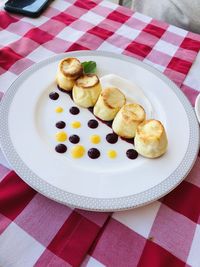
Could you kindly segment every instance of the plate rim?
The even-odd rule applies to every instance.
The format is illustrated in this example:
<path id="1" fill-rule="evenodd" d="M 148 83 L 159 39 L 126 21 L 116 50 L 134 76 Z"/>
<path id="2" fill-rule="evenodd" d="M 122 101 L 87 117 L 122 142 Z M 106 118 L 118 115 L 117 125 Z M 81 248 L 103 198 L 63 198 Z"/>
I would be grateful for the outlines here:
<path id="1" fill-rule="evenodd" d="M 124 55 L 111 52 L 101 51 L 93 51 L 83 50 L 64 53 L 52 56 L 33 65 L 20 74 L 16 80 L 11 85 L 6 92 L 0 104 L 0 144 L 3 153 L 14 170 L 26 183 L 40 193 L 47 197 L 60 203 L 85 210 L 100 211 L 117 211 L 130 209 L 148 204 L 162 197 L 172 191 L 187 175 L 189 173 L 195 162 L 198 154 L 199 146 L 199 125 L 192 106 L 186 97 L 176 84 L 163 74 L 153 67 L 134 58 Z M 10 137 L 8 126 L 8 114 L 10 105 L 20 83 L 35 71 L 44 66 L 59 60 L 65 57 L 93 56 L 99 56 L 112 57 L 133 63 L 149 71 L 158 77 L 170 87 L 179 99 L 185 110 L 189 121 L 189 142 L 188 147 L 183 159 L 174 172 L 163 181 L 157 185 L 140 193 L 123 197 L 111 198 L 96 198 L 79 195 L 62 190 L 44 181 L 33 172 L 29 168 L 21 159 L 15 150 Z"/>
<path id="2" fill-rule="evenodd" d="M 197 118 L 200 124 L 200 93 L 199 93 L 196 99 L 195 104 L 195 110 Z"/>

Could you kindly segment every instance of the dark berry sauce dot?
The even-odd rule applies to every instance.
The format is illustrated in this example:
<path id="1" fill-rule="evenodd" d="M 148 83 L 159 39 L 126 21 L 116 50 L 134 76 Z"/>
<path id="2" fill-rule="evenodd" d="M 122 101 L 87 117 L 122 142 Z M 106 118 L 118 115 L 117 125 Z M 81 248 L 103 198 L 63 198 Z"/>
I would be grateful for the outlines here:
<path id="1" fill-rule="evenodd" d="M 92 148 L 88 150 L 88 156 L 92 159 L 97 159 L 100 155 L 100 151 L 99 150 L 95 148 Z"/>
<path id="2" fill-rule="evenodd" d="M 88 109 L 92 114 L 93 112 L 94 107 L 93 109 L 93 107 L 89 107 Z"/>
<path id="3" fill-rule="evenodd" d="M 134 145 L 134 138 L 125 138 L 121 137 L 121 139 L 129 143 Z"/>
<path id="4" fill-rule="evenodd" d="M 98 122 L 97 120 L 93 119 L 92 119 L 88 121 L 88 127 L 93 129 L 97 128 L 99 123 Z"/>
<path id="5" fill-rule="evenodd" d="M 80 111 L 79 108 L 78 108 L 74 106 L 72 107 L 71 107 L 69 111 L 72 115 L 76 115 L 79 114 Z"/>
<path id="6" fill-rule="evenodd" d="M 52 100 L 57 100 L 59 98 L 59 94 L 56 92 L 52 92 L 49 94 L 49 98 Z"/>
<path id="7" fill-rule="evenodd" d="M 72 135 L 69 137 L 69 141 L 74 144 L 75 144 L 79 143 L 80 139 L 78 135 Z"/>
<path id="8" fill-rule="evenodd" d="M 106 137 L 107 142 L 111 144 L 115 144 L 118 140 L 118 135 L 114 133 L 109 133 L 111 134 L 107 134 Z"/>
<path id="9" fill-rule="evenodd" d="M 138 152 L 137 151 L 133 149 L 130 149 L 126 151 L 126 154 L 129 159 L 136 159 L 138 156 Z"/>
<path id="10" fill-rule="evenodd" d="M 66 125 L 64 121 L 60 121 L 56 123 L 56 127 L 59 129 L 61 129 L 65 128 Z"/>
<path id="11" fill-rule="evenodd" d="M 73 100 L 72 93 L 72 91 L 67 91 L 63 89 L 57 85 L 58 90 L 59 90 L 64 93 L 69 95 L 72 100 Z"/>
<path id="12" fill-rule="evenodd" d="M 104 123 L 111 128 L 112 128 L 112 126 L 113 120 L 109 121 L 101 121 Z"/>
<path id="13" fill-rule="evenodd" d="M 62 144 L 58 144 L 55 148 L 56 152 L 60 153 L 64 153 L 68 150 L 67 149 L 66 145 Z"/>

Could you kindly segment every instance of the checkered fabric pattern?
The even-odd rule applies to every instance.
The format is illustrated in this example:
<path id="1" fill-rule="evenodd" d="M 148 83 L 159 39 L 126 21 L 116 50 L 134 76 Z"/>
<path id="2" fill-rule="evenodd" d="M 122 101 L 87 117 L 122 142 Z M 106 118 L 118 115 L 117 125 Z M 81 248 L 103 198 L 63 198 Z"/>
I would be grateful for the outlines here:
<path id="1" fill-rule="evenodd" d="M 0 266 L 8 267 L 41 266 L 99 266 L 124 267 L 135 266 L 144 267 L 148 266 L 159 267 L 200 266 L 200 207 L 199 203 L 200 195 L 200 156 L 197 162 L 185 181 L 180 184 L 175 190 L 162 199 L 144 207 L 129 211 L 119 212 L 112 214 L 83 211 L 67 207 L 48 199 L 36 192 L 26 184 L 12 171 L 0 164 Z M 183 90 L 193 105 L 198 91 L 188 79 L 188 74 L 200 48 L 200 36 L 155 20 L 120 6 L 105 1 L 77 0 L 55 0 L 42 16 L 36 19 L 6 13 L 2 8 L 0 12 L 0 91 L 4 93 L 21 72 L 31 65 L 52 55 L 67 51 L 82 50 L 102 50 L 129 55 L 152 65 L 173 80 Z"/>

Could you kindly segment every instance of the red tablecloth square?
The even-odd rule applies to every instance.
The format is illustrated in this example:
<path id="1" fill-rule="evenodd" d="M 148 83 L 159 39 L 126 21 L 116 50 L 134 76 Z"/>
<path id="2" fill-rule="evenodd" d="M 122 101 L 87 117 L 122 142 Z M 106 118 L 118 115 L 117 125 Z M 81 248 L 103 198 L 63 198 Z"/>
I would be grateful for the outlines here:
<path id="1" fill-rule="evenodd" d="M 74 2 L 74 5 L 78 7 L 80 7 L 84 9 L 88 9 L 86 10 L 91 9 L 93 8 L 98 4 L 93 1 L 87 0 L 81 1 L 83 0 L 78 0 Z"/>
<path id="2" fill-rule="evenodd" d="M 147 56 L 150 52 L 152 49 L 152 47 L 133 41 L 133 42 L 126 47 L 126 50 L 132 53 L 140 56 L 144 58 L 147 57 Z"/>
<path id="3" fill-rule="evenodd" d="M 30 187 L 13 172 L 11 172 L 1 181 L 0 192 L 0 213 L 12 220 L 14 220 L 21 212 L 32 199 L 36 193 L 37 192 Z"/>
<path id="4" fill-rule="evenodd" d="M 103 39 L 104 40 L 105 40 L 112 35 L 113 35 L 114 32 L 106 29 L 101 28 L 98 26 L 96 26 L 94 27 L 87 32 L 90 33 L 96 36 L 98 36 L 98 37 Z"/>
<path id="5" fill-rule="evenodd" d="M 77 20 L 77 18 L 68 14 L 64 12 L 61 12 L 61 13 L 51 18 L 53 19 L 61 22 L 65 25 L 67 25 L 65 26 L 69 25 L 76 20 Z"/>
<path id="6" fill-rule="evenodd" d="M 167 67 L 171 69 L 179 72 L 184 74 L 188 73 L 188 69 L 190 69 L 192 64 L 192 63 L 185 60 L 179 59 L 181 58 L 173 57 L 171 61 L 170 62 Z"/>
<path id="7" fill-rule="evenodd" d="M 20 59 L 24 58 L 22 56 L 18 54 L 10 48 L 9 47 L 5 47 L 0 50 L 0 64 L 3 69 L 8 70 L 14 63 Z"/>
<path id="8" fill-rule="evenodd" d="M 199 51 L 200 41 L 194 40 L 189 38 L 185 38 L 180 47 L 190 50 L 192 50 L 197 52 Z"/>
<path id="9" fill-rule="evenodd" d="M 181 214 L 182 214 L 196 223 L 198 222 L 198 220 L 200 213 L 200 207 L 199 203 L 200 195 L 200 188 L 192 184 L 185 181 L 183 181 L 180 185 L 169 194 L 164 197 L 162 202 L 167 205 L 174 210 Z"/>
<path id="10" fill-rule="evenodd" d="M 160 27 L 150 24 L 149 24 L 142 30 L 145 32 L 150 33 L 150 34 L 155 36 L 159 38 L 161 38 L 161 37 L 164 33 L 166 30 Z"/>
<path id="11" fill-rule="evenodd" d="M 39 44 L 43 44 L 54 38 L 54 36 L 45 31 L 42 30 L 38 28 L 33 28 L 35 29 L 32 29 L 25 34 L 25 37 L 29 38 L 34 41 L 38 43 Z"/>
<path id="12" fill-rule="evenodd" d="M 14 17 L 8 13 L 6 13 L 2 11 L 0 11 L 0 19 L 1 17 L 0 22 L 0 28 L 5 29 L 11 24 L 16 22 L 19 20 L 15 17 Z"/>
<path id="13" fill-rule="evenodd" d="M 79 266 L 81 262 L 81 258 L 83 260 L 85 255 L 85 251 L 88 251 L 91 245 L 91 242 L 100 230 L 100 227 L 96 224 L 87 219 L 74 211 L 69 217 L 58 232 L 55 237 L 51 242 L 48 247 L 48 249 L 61 258 L 62 258 L 69 263 L 74 266 Z"/>
<path id="14" fill-rule="evenodd" d="M 108 15 L 107 18 L 108 19 L 112 20 L 116 22 L 122 23 L 126 22 L 129 18 L 129 16 L 125 16 L 127 15 L 121 13 L 117 11 L 114 11 Z"/>
<path id="15" fill-rule="evenodd" d="M 139 267 L 147 267 L 151 266 L 156 267 L 186 267 L 185 263 L 173 255 L 163 248 L 156 244 L 148 240 L 147 241 L 141 257 L 138 265 L 136 266 Z"/>

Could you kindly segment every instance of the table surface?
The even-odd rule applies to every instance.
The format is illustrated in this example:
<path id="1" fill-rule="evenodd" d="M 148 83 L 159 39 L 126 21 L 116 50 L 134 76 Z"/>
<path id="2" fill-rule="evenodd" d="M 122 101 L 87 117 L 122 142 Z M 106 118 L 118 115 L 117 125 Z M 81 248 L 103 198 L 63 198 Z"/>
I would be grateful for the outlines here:
<path id="1" fill-rule="evenodd" d="M 185 180 L 173 191 L 163 198 L 147 206 L 128 211 L 109 213 L 98 213 L 79 210 L 64 206 L 46 198 L 32 189 L 19 178 L 0 152 L 0 266 L 18 267 L 29 266 L 120 266 L 134 266 L 149 267 L 149 261 L 153 267 L 171 266 L 200 266 L 200 207 L 199 203 L 200 191 L 200 157 L 198 157 L 193 169 Z M 51 56 L 66 51 L 80 50 L 84 49 L 109 51 L 134 57 L 153 66 L 173 80 L 186 95 L 193 105 L 200 90 L 200 78 L 199 74 L 200 64 L 200 36 L 161 22 L 106 1 L 55 0 L 42 16 L 36 19 L 9 14 L 0 9 L 0 90 L 2 95 L 22 71 L 33 64 Z"/>

